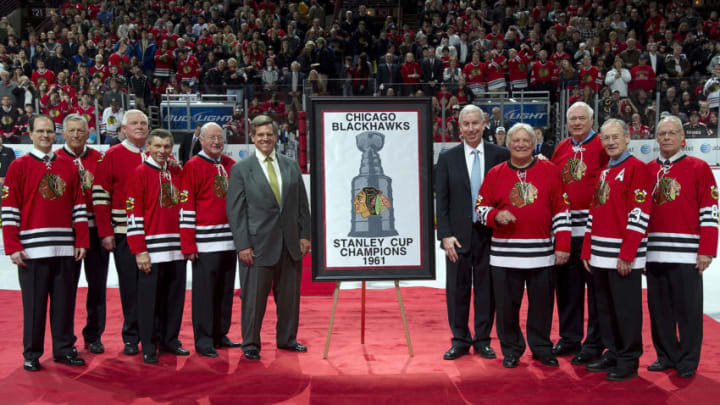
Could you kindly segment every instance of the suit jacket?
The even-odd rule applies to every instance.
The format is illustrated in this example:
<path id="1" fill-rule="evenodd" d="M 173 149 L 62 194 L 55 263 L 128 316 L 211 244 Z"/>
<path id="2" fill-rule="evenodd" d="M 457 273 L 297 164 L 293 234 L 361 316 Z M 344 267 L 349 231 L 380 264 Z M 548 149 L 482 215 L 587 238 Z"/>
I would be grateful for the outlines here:
<path id="1" fill-rule="evenodd" d="M 549 159 L 551 159 L 554 152 L 555 147 L 555 143 L 543 142 L 540 147 L 540 152 L 538 153 L 543 155 Z M 537 156 L 538 152 L 534 150 L 532 154 Z"/>
<path id="2" fill-rule="evenodd" d="M 190 159 L 199 153 L 202 148 L 199 140 L 195 142 L 195 144 L 193 147 L 192 142 L 194 135 L 192 134 L 186 134 L 183 139 L 179 147 L 178 154 L 179 158 L 183 165 Z"/>
<path id="3" fill-rule="evenodd" d="M 421 81 L 425 83 L 432 81 L 442 82 L 443 78 L 443 68 L 442 63 L 438 58 L 433 58 L 432 61 L 429 58 L 422 61 L 421 68 Z"/>
<path id="4" fill-rule="evenodd" d="M 436 215 L 438 240 L 452 236 L 456 237 L 462 247 L 456 250 L 460 253 L 465 253 L 469 250 L 473 224 L 472 219 L 472 212 L 474 207 L 464 150 L 464 142 L 440 154 L 437 164 L 436 175 Z M 484 166 L 484 176 L 493 167 L 509 159 L 509 151 L 503 147 L 483 142 Z"/>
<path id="5" fill-rule="evenodd" d="M 282 180 L 282 205 L 278 205 L 269 183 L 255 154 L 236 163 L 231 169 L 227 198 L 227 213 L 236 248 L 240 251 L 252 247 L 254 255 L 254 266 L 272 266 L 280 260 L 283 244 L 293 259 L 299 261 L 302 257 L 299 244 L 300 239 L 310 239 L 310 215 L 307 195 L 297 162 L 276 153 Z"/>
<path id="6" fill-rule="evenodd" d="M 278 85 L 279 90 L 284 93 L 289 93 L 292 89 L 292 72 L 288 72 L 279 80 Z M 298 72 L 297 91 L 302 92 L 303 85 L 306 75 L 302 72 Z"/>
<path id="7" fill-rule="evenodd" d="M 385 88 L 389 83 L 394 85 L 391 87 L 396 87 L 402 81 L 400 73 L 400 67 L 396 64 L 391 64 L 389 70 L 387 64 L 383 62 L 378 64 L 377 71 L 377 84 L 379 89 L 380 84 L 386 84 Z"/>

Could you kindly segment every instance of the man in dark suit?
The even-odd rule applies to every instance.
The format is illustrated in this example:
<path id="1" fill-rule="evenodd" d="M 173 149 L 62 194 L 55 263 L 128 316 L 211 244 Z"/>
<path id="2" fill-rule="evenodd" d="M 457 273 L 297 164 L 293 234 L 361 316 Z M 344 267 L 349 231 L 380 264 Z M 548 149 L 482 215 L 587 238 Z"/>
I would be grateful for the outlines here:
<path id="1" fill-rule="evenodd" d="M 400 67 L 396 64 L 393 63 L 394 57 L 392 53 L 387 53 L 384 57 L 384 63 L 379 64 L 377 68 L 377 82 L 378 88 L 381 94 L 386 94 L 389 88 L 393 88 L 393 89 L 397 95 L 398 89 L 398 84 L 401 83 Z"/>
<path id="2" fill-rule="evenodd" d="M 439 90 L 439 83 L 442 82 L 443 76 L 443 69 L 442 62 L 435 57 L 435 48 L 431 46 L 423 50 L 424 57 L 421 63 L 421 80 L 424 94 L 429 97 L 435 96 L 435 95 Z"/>
<path id="3" fill-rule="evenodd" d="M 308 199 L 298 164 L 294 161 L 276 153 L 274 149 L 278 136 L 278 125 L 267 115 L 258 115 L 251 123 L 251 136 L 256 147 L 255 153 L 234 165 L 231 171 L 227 199 L 227 214 L 241 265 L 240 278 L 241 282 L 243 351 L 247 360 L 260 360 L 260 331 L 269 293 L 272 286 L 278 314 L 276 344 L 279 349 L 305 353 L 308 349 L 296 340 L 298 325 L 302 258 L 310 249 L 310 216 Z"/>
<path id="4" fill-rule="evenodd" d="M 290 71 L 281 78 L 279 82 L 279 90 L 283 93 L 288 95 L 286 102 L 288 104 L 295 104 L 296 108 L 301 109 L 300 97 L 302 93 L 303 85 L 305 78 L 305 74 L 299 70 L 301 66 L 299 62 L 295 61 L 291 63 Z"/>
<path id="5" fill-rule="evenodd" d="M 179 147 L 178 155 L 183 165 L 189 160 L 196 155 L 202 150 L 202 146 L 199 140 L 200 132 L 201 128 L 202 127 L 198 126 L 192 135 L 185 135 Z"/>
<path id="6" fill-rule="evenodd" d="M 437 235 L 446 254 L 446 293 L 449 323 L 453 335 L 451 348 L 443 355 L 445 360 L 454 360 L 468 353 L 471 345 L 477 353 L 486 358 L 496 358 L 495 352 L 490 346 L 490 333 L 493 324 L 495 307 L 489 264 L 489 251 L 491 230 L 476 221 L 473 207 L 485 174 L 494 166 L 507 160 L 509 156 L 507 149 L 483 141 L 482 136 L 485 123 L 484 114 L 480 108 L 471 104 L 464 107 L 459 116 L 459 127 L 464 143 L 440 154 L 437 165 L 436 198 Z M 468 324 L 472 288 L 474 291 L 474 338 L 471 333 Z"/>
<path id="7" fill-rule="evenodd" d="M 546 141 L 544 139 L 543 128 L 538 127 L 534 129 L 536 136 L 537 142 L 534 150 L 532 155 L 544 155 L 547 159 L 551 159 L 555 148 L 555 144 L 552 140 Z"/>

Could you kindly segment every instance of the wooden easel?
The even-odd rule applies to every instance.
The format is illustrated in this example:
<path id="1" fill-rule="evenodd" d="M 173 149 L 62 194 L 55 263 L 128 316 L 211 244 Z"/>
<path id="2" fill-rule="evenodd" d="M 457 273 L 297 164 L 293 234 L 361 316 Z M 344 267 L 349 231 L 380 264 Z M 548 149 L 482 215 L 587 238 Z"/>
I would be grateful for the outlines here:
<path id="1" fill-rule="evenodd" d="M 327 359 L 337 305 L 341 282 L 337 280 L 333 296 L 333 302 L 326 341 L 323 355 L 323 359 Z M 403 303 L 400 291 L 399 280 L 395 280 L 394 282 L 402 320 L 410 358 L 414 356 Z M 366 282 L 362 280 L 361 305 L 361 344 L 364 344 L 365 328 L 365 310 L 366 288 Z"/>

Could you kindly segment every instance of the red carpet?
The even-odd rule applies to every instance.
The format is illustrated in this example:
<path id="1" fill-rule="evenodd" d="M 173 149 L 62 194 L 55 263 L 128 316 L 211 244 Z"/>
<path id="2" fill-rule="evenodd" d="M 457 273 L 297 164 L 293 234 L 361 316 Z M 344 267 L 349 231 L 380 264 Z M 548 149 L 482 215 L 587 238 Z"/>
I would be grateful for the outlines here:
<path id="1" fill-rule="evenodd" d="M 106 354 L 94 355 L 80 349 L 89 366 L 75 369 L 51 361 L 49 330 L 41 372 L 29 373 L 22 369 L 20 292 L 0 290 L 0 391 L 2 404 L 44 403 L 109 405 L 114 403 L 233 404 L 307 403 L 320 404 L 368 403 L 373 404 L 532 404 L 718 404 L 720 399 L 720 325 L 706 316 L 703 355 L 698 374 L 693 380 L 678 379 L 673 372 L 651 373 L 644 368 L 656 359 L 650 338 L 648 316 L 644 321 L 645 354 L 641 359 L 640 377 L 624 383 L 605 382 L 603 374 L 590 373 L 570 365 L 568 358 L 560 358 L 560 369 L 547 368 L 524 356 L 519 367 L 513 370 L 503 369 L 500 359 L 486 360 L 474 354 L 455 361 L 442 361 L 442 354 L 449 346 L 450 335 L 447 324 L 443 290 L 424 288 L 407 288 L 402 291 L 416 357 L 409 359 L 394 290 L 368 290 L 366 345 L 359 345 L 359 290 L 341 291 L 333 338 L 328 361 L 321 359 L 332 302 L 332 297 L 302 297 L 301 320 L 299 340 L 308 346 L 309 353 L 299 354 L 277 351 L 274 346 L 274 305 L 270 302 L 262 336 L 265 345 L 260 363 L 244 360 L 240 349 L 221 350 L 219 359 L 208 359 L 195 354 L 182 358 L 161 354 L 159 366 L 144 365 L 140 356 L 127 357 L 121 354 L 121 313 L 117 288 L 109 290 L 108 328 L 103 338 Z M 189 291 L 181 338 L 186 348 L 193 349 Z M 231 339 L 240 340 L 239 315 L 240 303 L 237 299 Z M 80 332 L 85 310 L 79 310 L 75 331 Z M 86 289 L 80 289 L 78 298 L 83 301 Z M 497 339 L 491 345 L 499 352 Z"/>

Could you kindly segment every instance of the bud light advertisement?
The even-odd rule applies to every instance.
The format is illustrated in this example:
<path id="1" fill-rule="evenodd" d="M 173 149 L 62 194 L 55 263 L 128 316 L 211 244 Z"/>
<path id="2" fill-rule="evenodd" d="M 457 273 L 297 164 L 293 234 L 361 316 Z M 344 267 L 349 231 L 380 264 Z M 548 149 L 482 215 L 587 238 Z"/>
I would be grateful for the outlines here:
<path id="1" fill-rule="evenodd" d="M 190 125 L 188 128 L 188 109 L 186 103 L 171 103 L 161 103 L 161 111 L 163 123 L 163 127 L 172 131 L 194 131 L 195 128 L 209 122 L 214 122 L 222 126 L 232 120 L 233 104 L 207 103 L 201 103 L 195 102 L 190 105 Z"/>
<path id="2" fill-rule="evenodd" d="M 533 127 L 549 127 L 549 105 L 546 103 L 519 103 L 497 104 L 487 104 L 483 103 L 480 107 L 486 112 L 491 115 L 493 107 L 499 107 L 503 114 L 503 121 L 507 123 L 511 126 L 516 123 L 521 122 L 525 123 Z"/>

